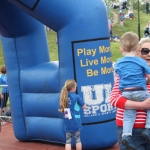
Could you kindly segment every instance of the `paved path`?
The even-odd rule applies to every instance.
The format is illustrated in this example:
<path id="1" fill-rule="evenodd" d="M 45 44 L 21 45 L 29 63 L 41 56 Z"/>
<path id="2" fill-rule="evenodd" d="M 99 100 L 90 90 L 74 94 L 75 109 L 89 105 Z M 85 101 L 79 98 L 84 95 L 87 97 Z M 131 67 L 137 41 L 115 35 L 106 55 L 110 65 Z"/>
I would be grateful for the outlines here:
<path id="1" fill-rule="evenodd" d="M 118 14 L 113 11 L 112 10 L 113 17 L 113 21 L 112 26 L 113 26 L 118 23 L 119 20 L 118 15 Z"/>
<path id="2" fill-rule="evenodd" d="M 38 142 L 24 142 L 18 141 L 15 137 L 13 132 L 12 123 L 7 123 L 3 125 L 2 126 L 0 134 L 0 150 L 65 150 L 64 145 L 52 144 L 51 143 L 36 141 Z M 115 146 L 109 149 L 104 149 L 107 150 L 119 150 L 119 148 L 117 144 Z M 72 150 L 74 150 L 73 148 Z"/>

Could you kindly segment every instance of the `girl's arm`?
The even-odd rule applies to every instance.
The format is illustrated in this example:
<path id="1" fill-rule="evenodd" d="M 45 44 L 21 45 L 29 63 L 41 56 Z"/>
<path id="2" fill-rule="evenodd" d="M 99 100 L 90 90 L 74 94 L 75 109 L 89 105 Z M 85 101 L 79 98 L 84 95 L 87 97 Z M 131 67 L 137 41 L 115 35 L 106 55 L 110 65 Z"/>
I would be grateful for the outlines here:
<path id="1" fill-rule="evenodd" d="M 81 107 L 84 109 L 86 109 L 87 108 L 86 104 Z"/>
<path id="2" fill-rule="evenodd" d="M 87 107 L 85 103 L 82 98 L 78 95 L 77 96 L 77 101 L 80 106 L 84 109 L 88 108 Z"/>

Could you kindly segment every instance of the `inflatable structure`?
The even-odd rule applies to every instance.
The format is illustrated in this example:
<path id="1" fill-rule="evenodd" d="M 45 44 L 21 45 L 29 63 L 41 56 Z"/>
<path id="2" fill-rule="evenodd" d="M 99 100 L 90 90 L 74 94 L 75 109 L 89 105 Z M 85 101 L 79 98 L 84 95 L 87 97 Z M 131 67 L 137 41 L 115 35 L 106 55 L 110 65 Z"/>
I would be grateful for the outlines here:
<path id="1" fill-rule="evenodd" d="M 75 79 L 77 82 L 77 92 L 84 100 L 88 107 L 85 111 L 81 110 L 82 116 L 83 128 L 81 132 L 81 138 L 83 146 L 83 149 L 101 149 L 108 148 L 114 145 L 117 140 L 115 120 L 116 109 L 111 106 L 109 102 L 110 93 L 113 85 L 113 71 L 111 57 L 111 52 L 109 38 L 108 28 L 106 7 L 103 0 L 0 0 L 0 32 L 8 78 L 12 116 L 14 132 L 17 139 L 23 141 L 36 140 L 47 141 L 57 143 L 65 143 L 65 135 L 63 127 L 63 115 L 58 111 L 60 91 L 64 83 L 68 79 Z M 54 62 L 50 61 L 48 49 L 45 25 L 58 33 L 58 40 L 59 62 Z M 74 140 L 72 145 L 75 146 Z"/>

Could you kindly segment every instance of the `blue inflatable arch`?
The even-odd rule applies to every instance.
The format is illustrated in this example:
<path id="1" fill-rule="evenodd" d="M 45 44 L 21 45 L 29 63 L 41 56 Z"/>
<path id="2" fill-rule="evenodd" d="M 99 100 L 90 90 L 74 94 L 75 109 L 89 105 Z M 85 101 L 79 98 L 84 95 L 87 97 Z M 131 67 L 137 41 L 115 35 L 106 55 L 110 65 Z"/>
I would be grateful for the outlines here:
<path id="1" fill-rule="evenodd" d="M 58 113 L 59 97 L 61 89 L 66 79 L 75 79 L 78 85 L 77 89 L 78 93 L 84 100 L 89 108 L 83 111 L 81 110 L 82 115 L 83 129 L 81 133 L 81 138 L 83 146 L 83 149 L 94 149 L 107 148 L 112 146 L 117 142 L 115 120 L 116 109 L 111 106 L 109 102 L 110 93 L 113 83 L 113 72 L 111 58 L 111 52 L 109 38 L 106 7 L 103 0 L 19 0 L 0 0 L 0 33 L 3 47 L 5 63 L 7 69 L 13 124 L 14 131 L 16 138 L 22 141 L 37 140 L 48 141 L 58 143 L 65 143 L 65 134 L 63 128 L 63 118 L 62 114 Z M 46 33 L 44 24 L 58 33 L 58 38 L 59 62 L 54 62 L 50 61 L 48 50 Z"/>

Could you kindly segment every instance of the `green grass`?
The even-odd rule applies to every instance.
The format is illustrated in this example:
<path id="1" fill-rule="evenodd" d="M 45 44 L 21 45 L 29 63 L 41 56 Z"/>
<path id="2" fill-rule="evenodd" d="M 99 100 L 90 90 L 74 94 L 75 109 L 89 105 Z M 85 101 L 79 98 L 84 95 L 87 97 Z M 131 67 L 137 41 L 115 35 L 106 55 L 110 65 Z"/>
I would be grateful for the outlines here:
<path id="1" fill-rule="evenodd" d="M 126 32 L 130 31 L 134 31 L 133 32 L 138 34 L 138 12 L 135 10 L 134 9 L 135 20 L 125 19 L 124 28 L 126 31 Z M 140 12 L 140 37 L 142 38 L 143 36 L 144 28 L 147 24 L 150 19 L 150 15 L 148 14 L 146 14 L 142 12 Z M 119 59 L 117 58 L 121 58 L 122 56 L 122 55 L 119 49 L 119 43 L 113 42 L 111 42 L 112 56 L 112 61 L 115 62 Z M 113 28 L 113 36 L 116 33 L 118 33 L 119 37 L 121 37 L 123 33 L 124 34 L 125 33 L 122 27 L 118 22 Z M 118 14 L 118 11 L 113 9 L 114 12 Z M 127 12 L 126 10 L 125 13 Z M 111 15 L 112 17 L 112 14 Z"/>
<path id="2" fill-rule="evenodd" d="M 51 61 L 55 61 L 58 60 L 58 46 L 56 42 L 57 33 L 53 31 L 47 31 L 47 36 L 48 46 L 49 50 L 50 58 Z"/>
<path id="3" fill-rule="evenodd" d="M 112 43 L 111 41 L 111 43 L 112 57 L 112 62 L 116 62 L 118 59 L 119 58 L 123 57 L 122 56 L 122 55 L 119 48 L 119 43 L 115 42 Z"/>

